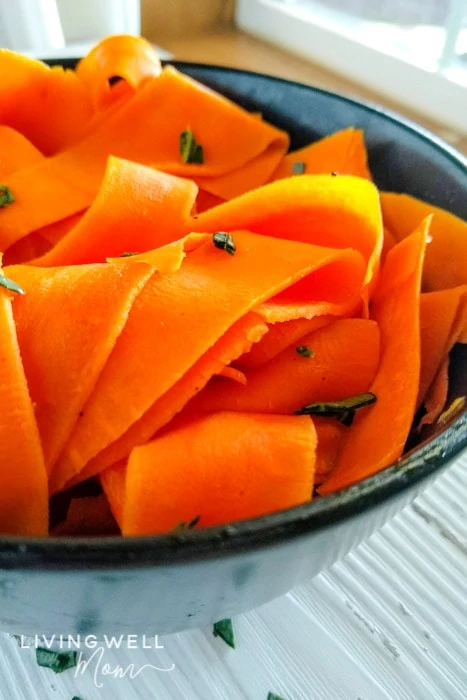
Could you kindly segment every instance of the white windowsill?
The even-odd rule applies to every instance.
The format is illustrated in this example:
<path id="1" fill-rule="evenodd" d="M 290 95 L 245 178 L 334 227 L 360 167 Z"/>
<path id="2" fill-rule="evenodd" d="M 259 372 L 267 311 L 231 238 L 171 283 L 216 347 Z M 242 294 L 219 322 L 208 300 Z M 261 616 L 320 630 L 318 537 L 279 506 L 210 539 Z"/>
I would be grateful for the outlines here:
<path id="1" fill-rule="evenodd" d="M 236 24 L 243 30 L 260 38 L 269 41 L 298 55 L 320 64 L 342 75 L 410 108 L 414 111 L 459 131 L 467 135 L 467 89 L 460 84 L 448 79 L 441 73 L 431 71 L 361 42 L 343 30 L 316 17 L 311 21 L 308 15 L 295 6 L 281 5 L 271 0 L 237 0 Z"/>

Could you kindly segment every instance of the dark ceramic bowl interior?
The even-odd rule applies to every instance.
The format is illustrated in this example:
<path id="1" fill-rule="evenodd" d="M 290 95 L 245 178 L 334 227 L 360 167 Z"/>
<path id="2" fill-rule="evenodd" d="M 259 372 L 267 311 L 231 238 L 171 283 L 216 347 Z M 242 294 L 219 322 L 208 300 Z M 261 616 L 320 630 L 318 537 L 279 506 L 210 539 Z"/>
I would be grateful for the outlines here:
<path id="1" fill-rule="evenodd" d="M 467 413 L 465 409 L 456 419 L 412 449 L 396 464 L 373 477 L 333 495 L 316 499 L 302 506 L 254 519 L 214 528 L 169 535 L 132 538 L 103 537 L 99 538 L 52 538 L 43 540 L 6 537 L 0 538 L 0 569 L 11 571 L 21 569 L 68 570 L 141 568 L 213 559 L 272 546 L 307 535 L 398 498 L 406 490 L 419 490 L 452 461 L 467 445 Z M 466 159 L 445 143 L 419 126 L 381 108 L 308 86 L 248 72 L 188 63 L 174 63 L 175 67 L 230 98 L 247 109 L 262 112 L 264 119 L 284 129 L 291 135 L 292 150 L 349 125 L 363 128 L 369 153 L 370 166 L 377 186 L 383 190 L 408 193 L 444 208 L 463 218 L 467 218 L 467 184 Z M 451 370 L 451 396 L 467 395 L 467 346 L 457 346 L 452 353 Z M 56 61 L 62 65 L 73 66 L 75 61 Z"/>

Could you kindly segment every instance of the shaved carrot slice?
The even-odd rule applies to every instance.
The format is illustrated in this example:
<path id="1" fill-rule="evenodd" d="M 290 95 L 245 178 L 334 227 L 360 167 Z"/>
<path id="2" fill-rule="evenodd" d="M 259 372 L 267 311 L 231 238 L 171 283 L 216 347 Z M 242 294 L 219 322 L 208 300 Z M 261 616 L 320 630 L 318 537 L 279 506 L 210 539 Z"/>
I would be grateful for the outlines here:
<path id="1" fill-rule="evenodd" d="M 195 177 L 195 180 L 200 187 L 223 201 L 231 199 L 266 184 L 284 152 L 284 149 L 281 143 L 275 143 L 265 151 L 259 154 L 243 165 L 227 173 L 205 177 L 201 176 Z"/>
<path id="2" fill-rule="evenodd" d="M 447 400 L 449 384 L 449 379 L 448 375 L 449 367 L 449 356 L 446 356 L 443 360 L 424 399 L 424 403 L 426 411 L 420 422 L 419 428 L 425 425 L 430 425 L 438 419 L 444 408 Z"/>
<path id="3" fill-rule="evenodd" d="M 112 513 L 117 523 L 121 523 L 122 521 L 125 495 L 126 469 L 127 460 L 123 460 L 104 470 L 100 476 L 100 481 Z M 73 479 L 69 484 L 73 486 Z"/>
<path id="4" fill-rule="evenodd" d="M 275 154 L 275 166 L 288 147 L 288 136 L 283 132 L 254 118 L 247 112 L 231 102 L 171 68 L 167 67 L 158 78 L 148 78 L 135 96 L 110 110 L 107 118 L 99 119 L 80 141 L 66 151 L 37 165 L 12 175 L 7 183 L 16 198 L 15 207 L 9 207 L 2 212 L 0 247 L 4 249 L 32 231 L 83 210 L 91 205 L 101 184 L 109 155 L 153 166 L 161 170 L 185 177 L 218 177 L 239 169 L 260 155 L 267 157 L 271 152 Z M 192 133 L 203 147 L 204 163 L 184 163 L 180 151 L 180 136 L 189 127 Z M 221 135 L 229 133 L 228 140 Z"/>
<path id="5" fill-rule="evenodd" d="M 237 366 L 243 368 L 252 368 L 263 364 L 274 357 L 304 336 L 330 323 L 336 319 L 331 316 L 319 316 L 311 319 L 302 318 L 271 324 L 268 329 L 268 333 L 245 354 L 236 361 Z"/>
<path id="6" fill-rule="evenodd" d="M 343 319 L 321 328 L 300 339 L 298 344 L 309 348 L 312 352 L 312 357 L 302 357 L 294 346 L 289 347 L 267 363 L 250 370 L 245 370 L 248 385 L 244 386 L 216 378 L 186 406 L 186 412 L 204 412 L 229 411 L 291 414 L 308 403 L 343 399 L 366 391 L 374 379 L 379 361 L 379 331 L 376 322 L 360 319 Z"/>
<path id="7" fill-rule="evenodd" d="M 44 255 L 79 222 L 83 214 L 77 214 L 44 227 L 19 240 L 14 244 L 8 248 L 4 255 L 4 265 L 22 264 L 36 259 Z"/>
<path id="8" fill-rule="evenodd" d="M 193 182 L 166 174 L 144 166 L 121 159 L 110 157 L 105 177 L 96 200 L 77 225 L 48 253 L 33 262 L 39 266 L 53 266 L 105 261 L 109 257 L 118 256 L 126 252 L 144 252 L 158 247 L 183 236 L 185 226 L 196 197 L 197 187 Z"/>
<path id="9" fill-rule="evenodd" d="M 256 309 L 257 313 L 261 314 L 268 323 L 275 323 L 302 318 L 311 319 L 321 315 L 346 316 L 358 314 L 362 307 L 362 299 L 365 270 L 362 257 L 351 249 L 343 250 L 333 249 L 334 259 L 330 258 L 327 264 L 315 271 L 312 279 L 307 278 L 295 284 L 292 288 L 284 290 L 272 298 L 258 305 Z M 355 264 L 357 255 L 360 264 Z"/>
<path id="10" fill-rule="evenodd" d="M 199 214 L 212 208 L 224 202 L 222 198 L 212 194 L 204 189 L 199 189 L 196 201 L 196 214 Z"/>
<path id="11" fill-rule="evenodd" d="M 0 359 L 2 370 L 2 380 L 0 386 L 0 396 L 2 408 L 0 426 L 0 530 L 1 534 L 26 535 L 46 535 L 48 530 L 48 495 L 47 478 L 37 425 L 19 350 L 12 310 L 12 295 L 5 288 L 0 287 L 0 325 L 2 340 L 0 347 Z"/>
<path id="12" fill-rule="evenodd" d="M 135 535 L 166 532 L 199 514 L 199 527 L 207 527 L 253 517 L 302 504 L 311 498 L 315 460 L 316 436 L 312 421 L 298 417 L 270 416 L 221 413 L 196 419 L 133 451 L 128 462 L 123 514 L 121 525 L 123 535 Z"/>
<path id="13" fill-rule="evenodd" d="M 26 263 L 48 252 L 52 246 L 49 242 L 38 233 L 34 232 L 24 238 L 19 240 L 8 249 L 4 254 L 3 258 L 6 266 Z"/>
<path id="14" fill-rule="evenodd" d="M 114 35 L 106 38 L 99 42 L 77 65 L 76 72 L 85 85 L 95 109 L 99 109 L 107 106 L 114 101 L 114 93 L 109 82 L 110 78 L 119 78 L 125 82 L 131 94 L 146 78 L 159 75 L 161 71 L 160 60 L 156 51 L 144 38 L 127 35 Z"/>
<path id="15" fill-rule="evenodd" d="M 421 405 L 434 379 L 455 343 L 461 341 L 466 342 L 465 334 L 467 330 L 467 284 L 459 287 L 422 294 L 420 298 L 421 363 L 421 369 L 420 384 L 417 402 L 417 408 Z"/>
<path id="16" fill-rule="evenodd" d="M 238 369 L 234 368 L 235 367 L 225 366 L 221 371 L 217 373 L 217 376 L 227 378 L 237 382 L 242 385 L 247 385 L 247 380 L 245 374 Z"/>
<path id="17" fill-rule="evenodd" d="M 82 134 L 93 113 L 90 100 L 84 86 L 74 71 L 56 67 L 51 68 L 39 61 L 5 49 L 0 49 L 0 73 L 2 77 L 2 88 L 0 92 L 0 123 L 12 127 L 29 139 L 34 146 L 47 156 L 56 153 L 76 141 Z"/>
<path id="18" fill-rule="evenodd" d="M 27 294 L 15 301 L 14 313 L 17 332 L 26 374 L 40 432 L 46 465 L 49 472 L 67 439 L 125 323 L 134 299 L 154 269 L 147 264 L 120 266 L 106 264 L 102 265 L 46 269 L 29 266 L 14 266 L 5 270 L 6 274 L 18 282 Z"/>
<path id="19" fill-rule="evenodd" d="M 194 395 L 201 390 L 213 375 L 220 372 L 241 354 L 249 349 L 253 343 L 257 342 L 267 330 L 267 327 L 259 316 L 253 313 L 249 313 L 231 326 L 223 336 L 163 395 L 151 407 L 140 420 L 135 422 L 124 435 L 88 462 L 84 469 L 79 470 L 79 466 L 83 459 L 77 462 L 74 452 L 74 445 L 79 445 L 82 431 L 76 430 L 67 447 L 52 478 L 52 490 L 59 490 L 65 482 L 70 486 L 97 474 L 129 455 L 132 448 L 149 440 L 158 430 L 167 425 Z M 70 478 L 70 475 L 77 472 L 77 476 Z M 125 462 L 120 465 L 124 468 Z"/>
<path id="20" fill-rule="evenodd" d="M 55 222 L 35 231 L 32 235 L 38 234 L 52 245 L 55 245 L 76 226 L 84 215 L 84 211 L 83 211 L 61 220 Z"/>
<path id="21" fill-rule="evenodd" d="M 346 429 L 344 425 L 336 419 L 319 416 L 313 416 L 313 420 L 317 434 L 316 468 L 315 469 L 315 485 L 321 485 L 336 466 L 338 457 Z"/>
<path id="22" fill-rule="evenodd" d="M 272 180 L 276 180 L 290 177 L 296 174 L 329 174 L 334 172 L 338 175 L 344 174 L 353 175 L 371 180 L 371 174 L 368 169 L 366 149 L 362 130 L 351 127 L 337 132 L 323 138 L 305 147 L 292 152 L 286 155 L 273 175 Z M 298 170 L 303 169 L 303 173 L 294 173 L 298 163 Z"/>
<path id="23" fill-rule="evenodd" d="M 420 332 L 419 309 L 420 289 L 425 247 L 431 219 L 427 218 L 415 233 L 394 247 L 388 254 L 373 303 L 373 318 L 378 322 L 381 332 L 382 355 L 379 370 L 370 390 L 377 396 L 376 404 L 360 411 L 349 429 L 335 469 L 318 491 L 322 494 L 326 494 L 365 478 L 388 466 L 402 454 L 412 422 L 416 405 L 420 376 Z"/>
<path id="24" fill-rule="evenodd" d="M 177 271 L 180 267 L 185 256 L 185 250 L 193 250 L 205 240 L 209 236 L 200 234 L 191 234 L 188 236 L 161 247 L 137 254 L 132 252 L 124 253 L 120 256 L 116 258 L 107 258 L 107 262 L 114 264 L 123 266 L 143 262 L 148 263 L 155 267 L 159 272 L 167 273 Z M 193 245 L 195 236 L 197 245 Z"/>
<path id="25" fill-rule="evenodd" d="M 389 251 L 396 245 L 397 241 L 395 237 L 387 227 L 388 226 L 384 226 L 384 232 L 383 245 L 381 253 L 381 260 L 384 261 Z"/>
<path id="26" fill-rule="evenodd" d="M 266 235 L 338 248 L 353 248 L 359 251 L 368 262 L 367 283 L 377 271 L 383 238 L 378 192 L 372 183 L 350 176 L 333 177 L 329 175 L 305 175 L 298 178 L 291 178 L 272 183 L 205 212 L 189 223 L 190 230 L 205 231 L 229 231 L 243 228 Z"/>
<path id="27" fill-rule="evenodd" d="M 353 251 L 336 251 L 278 239 L 271 239 L 246 232 L 236 232 L 234 236 L 237 250 L 233 257 L 216 248 L 210 239 L 188 254 L 181 269 L 172 275 L 152 278 L 136 301 L 125 328 L 100 378 L 69 443 L 60 460 L 62 470 L 73 473 L 81 471 L 88 461 L 121 436 L 208 351 L 230 326 L 265 299 L 290 286 L 290 299 L 297 302 L 314 294 L 314 273 L 330 263 L 341 264 L 341 276 L 352 275 L 355 267 L 360 269 L 360 284 L 364 273 L 359 254 Z M 257 268 L 267 256 L 269 263 L 262 275 L 257 276 Z M 158 328 L 158 343 L 148 331 L 150 327 Z M 138 353 L 130 364 L 127 356 L 134 355 L 133 348 L 138 346 Z M 189 342 L 181 342 L 181 338 L 190 338 Z"/>
<path id="28" fill-rule="evenodd" d="M 43 160 L 44 156 L 27 138 L 17 131 L 5 125 L 0 125 L 0 141 L 1 145 L 0 152 L 0 183 L 7 176 L 16 171 L 30 166 Z"/>
<path id="29" fill-rule="evenodd" d="M 427 247 L 423 273 L 423 289 L 428 292 L 467 284 L 467 247 L 465 243 L 467 236 L 467 223 L 446 211 L 408 195 L 382 192 L 380 196 L 384 222 L 397 241 L 400 241 L 409 235 L 423 219 L 430 215 L 434 215 L 430 229 L 431 241 Z"/>

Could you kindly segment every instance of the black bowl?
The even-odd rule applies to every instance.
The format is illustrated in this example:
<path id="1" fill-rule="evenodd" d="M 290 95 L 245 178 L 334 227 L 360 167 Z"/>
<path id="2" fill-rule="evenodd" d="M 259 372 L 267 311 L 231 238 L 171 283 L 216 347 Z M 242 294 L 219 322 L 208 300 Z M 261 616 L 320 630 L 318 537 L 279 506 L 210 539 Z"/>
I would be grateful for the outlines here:
<path id="1" fill-rule="evenodd" d="M 418 446 L 395 465 L 357 485 L 299 507 L 231 525 L 171 535 L 133 538 L 54 539 L 0 538 L 0 625 L 4 630 L 30 634 L 55 634 L 169 633 L 189 627 L 206 625 L 219 619 L 241 613 L 282 594 L 337 561 L 405 506 L 467 446 L 467 414 L 465 410 L 456 420 Z M 410 193 L 467 219 L 467 183 L 466 160 L 447 145 L 423 129 L 383 109 L 300 84 L 247 72 L 178 62 L 174 66 L 252 110 L 261 111 L 266 119 L 291 133 L 293 149 L 350 125 L 364 129 L 375 183 L 384 190 Z M 455 395 L 467 394 L 467 354 L 463 347 L 454 351 L 451 364 L 451 384 Z"/>

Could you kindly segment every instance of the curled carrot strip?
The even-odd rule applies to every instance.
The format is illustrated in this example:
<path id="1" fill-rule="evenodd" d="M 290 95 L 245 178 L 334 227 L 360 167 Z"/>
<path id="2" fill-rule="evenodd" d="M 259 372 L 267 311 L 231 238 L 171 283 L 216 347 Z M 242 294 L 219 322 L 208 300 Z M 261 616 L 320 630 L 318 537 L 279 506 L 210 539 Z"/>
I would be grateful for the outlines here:
<path id="1" fill-rule="evenodd" d="M 35 230 L 88 208 L 92 203 L 102 182 L 109 155 L 148 165 L 179 176 L 193 178 L 217 178 L 238 170 L 259 157 L 269 158 L 271 153 L 275 154 L 273 169 L 288 146 L 288 136 L 283 132 L 254 118 L 247 112 L 231 102 L 171 68 L 165 68 L 159 77 L 147 79 L 135 96 L 110 110 L 106 118 L 98 119 L 81 140 L 67 150 L 32 167 L 14 174 L 7 183 L 16 198 L 16 206 L 3 210 L 0 237 L 0 248 L 5 249 L 21 238 Z M 185 163 L 181 156 L 180 137 L 189 128 L 203 148 L 204 163 Z M 227 130 L 229 139 L 222 137 Z"/>
<path id="2" fill-rule="evenodd" d="M 247 380 L 245 374 L 238 369 L 228 366 L 223 369 L 223 370 L 219 372 L 217 376 L 227 378 L 237 382 L 242 385 L 247 385 Z"/>
<path id="3" fill-rule="evenodd" d="M 232 383 L 217 377 L 186 406 L 187 413 L 227 411 L 291 414 L 310 402 L 340 400 L 366 391 L 374 379 L 379 361 L 379 331 L 376 322 L 360 319 L 344 319 L 320 328 L 301 338 L 297 344 L 289 347 L 268 362 L 245 372 L 247 386 Z M 297 345 L 309 348 L 311 357 L 303 357 L 297 351 Z"/>
<path id="4" fill-rule="evenodd" d="M 34 261 L 34 265 L 45 266 L 71 265 L 93 262 L 103 262 L 108 258 L 131 252 L 141 253 L 161 246 L 182 237 L 197 194 L 197 187 L 193 182 L 166 174 L 133 162 L 111 157 L 99 192 L 93 204 L 75 227 L 49 252 Z"/>
<path id="5" fill-rule="evenodd" d="M 394 247 L 388 254 L 374 299 L 372 317 L 378 322 L 381 333 L 381 362 L 370 391 L 377 396 L 377 403 L 360 411 L 348 431 L 335 469 L 318 491 L 322 494 L 326 494 L 349 485 L 381 470 L 389 465 L 401 455 L 410 430 L 416 405 L 420 376 L 420 331 L 419 310 L 420 288 L 424 256 L 430 221 L 428 217 L 415 233 Z"/>
<path id="6" fill-rule="evenodd" d="M 154 48 L 143 38 L 127 35 L 109 36 L 98 43 L 77 65 L 76 72 L 86 87 L 93 105 L 96 110 L 107 106 L 113 102 L 115 98 L 114 91 L 109 83 L 110 78 L 121 78 L 125 83 L 131 95 L 145 78 L 158 76 L 161 71 L 161 65 L 159 57 Z M 119 88 L 119 96 L 122 94 Z"/>
<path id="7" fill-rule="evenodd" d="M 166 413 L 157 404 L 183 378 L 196 364 L 226 333 L 229 328 L 266 298 L 274 297 L 284 289 L 288 289 L 290 300 L 298 306 L 304 306 L 304 299 L 313 298 L 315 274 L 339 264 L 341 277 L 353 277 L 357 269 L 356 285 L 359 289 L 365 272 L 361 257 L 356 251 L 339 251 L 242 232 L 234 232 L 236 252 L 233 257 L 214 246 L 211 237 L 187 256 L 180 270 L 172 275 L 153 277 L 136 301 L 127 323 L 84 411 L 84 416 L 77 427 L 60 459 L 60 473 L 75 474 L 81 472 L 88 462 L 95 458 L 100 470 L 125 457 L 133 446 L 151 437 L 163 424 L 160 418 Z M 251 347 L 251 343 L 204 377 L 201 384 L 199 378 L 179 395 L 176 412 L 217 372 Z M 256 272 L 266 257 L 269 263 L 260 276 Z M 130 364 L 127 359 L 136 345 L 140 349 Z M 158 327 L 158 343 L 147 329 Z M 99 453 L 108 448 L 112 457 L 106 456 L 99 459 Z M 258 341 L 268 327 L 262 322 Z M 114 452 L 110 448 L 121 439 L 122 443 Z M 112 422 L 107 421 L 111 404 Z M 174 416 L 169 409 L 167 415 L 169 420 Z M 115 405 L 115 396 L 123 398 Z M 181 342 L 180 338 L 189 338 L 189 342 Z"/>
<path id="8" fill-rule="evenodd" d="M 40 152 L 47 156 L 54 154 L 76 142 L 84 132 L 93 114 L 91 103 L 84 86 L 74 71 L 56 67 L 50 68 L 42 62 L 5 49 L 0 49 L 0 73 L 2 77 L 2 88 L 0 92 L 0 123 L 9 126 L 23 134 Z"/>
<path id="9" fill-rule="evenodd" d="M 317 434 L 316 468 L 315 469 L 315 485 L 321 485 L 336 466 L 344 435 L 347 428 L 342 423 L 336 419 L 319 416 L 314 416 L 313 420 Z"/>
<path id="10" fill-rule="evenodd" d="M 5 288 L 0 287 L 0 327 L 2 338 L 0 349 L 0 359 L 2 370 L 2 379 L 0 387 L 0 396 L 4 409 L 1 413 L 0 424 L 0 453 L 1 457 L 0 482 L 0 530 L 1 534 L 26 535 L 46 535 L 48 530 L 48 493 L 47 478 L 39 435 L 20 353 L 12 310 L 12 305 L 18 301 Z"/>
<path id="11" fill-rule="evenodd" d="M 328 324 L 336 319 L 331 316 L 318 316 L 311 319 L 301 318 L 288 321 L 280 322 L 269 325 L 267 334 L 245 354 L 236 361 L 237 366 L 243 368 L 252 368 L 263 364 L 274 357 L 294 343 L 298 343 L 299 339 L 315 330 Z"/>
<path id="12" fill-rule="evenodd" d="M 433 216 L 430 231 L 431 240 L 427 247 L 423 273 L 423 290 L 429 292 L 459 286 L 467 283 L 467 247 L 465 243 L 467 236 L 467 223 L 450 213 L 408 195 L 382 192 L 380 197 L 383 216 L 385 224 L 396 240 L 400 241 L 412 233 L 422 220 L 431 215 Z"/>
<path id="13" fill-rule="evenodd" d="M 368 168 L 366 149 L 362 129 L 348 128 L 325 137 L 305 147 L 292 152 L 286 155 L 271 179 L 276 180 L 290 177 L 296 174 L 329 174 L 334 172 L 336 176 L 344 174 L 356 176 L 371 180 L 371 174 Z"/>
<path id="14" fill-rule="evenodd" d="M 76 453 L 81 450 L 80 441 L 84 431 L 77 430 L 63 454 L 56 471 L 52 476 L 51 485 L 52 490 L 58 490 L 61 484 L 73 485 L 98 474 L 111 465 L 121 462 L 115 469 L 125 470 L 125 461 L 119 461 L 128 456 L 134 446 L 142 444 L 148 440 L 158 431 L 170 422 L 185 405 L 209 380 L 212 376 L 220 372 L 254 343 L 258 341 L 266 331 L 267 327 L 259 316 L 253 313 L 249 313 L 232 325 L 222 337 L 164 394 L 156 401 L 140 420 L 135 422 L 121 437 L 88 462 L 84 469 L 78 470 L 82 460 L 76 464 Z M 120 483 L 118 475 L 113 482 Z M 113 508 L 114 500 L 108 496 Z"/>
<path id="15" fill-rule="evenodd" d="M 128 535 L 165 532 L 198 515 L 200 528 L 266 514 L 301 504 L 311 499 L 315 463 L 316 433 L 310 418 L 220 413 L 191 420 L 151 442 L 134 450 L 129 459 L 125 486 L 123 516 L 121 522 L 122 533 Z"/>
<path id="16" fill-rule="evenodd" d="M 136 295 L 153 270 L 149 264 L 131 265 L 123 267 L 106 264 L 102 265 L 55 268 L 51 270 L 29 266 L 14 266 L 5 270 L 25 291 L 25 295 L 15 301 L 14 313 L 19 344 L 41 438 L 46 465 L 49 472 L 73 428 L 81 410 L 106 362 L 114 344 L 123 327 Z"/>
<path id="17" fill-rule="evenodd" d="M 229 231 L 243 228 L 266 235 L 338 248 L 352 248 L 358 250 L 369 264 L 365 282 L 370 282 L 377 273 L 383 240 L 383 233 L 378 192 L 373 184 L 363 179 L 350 176 L 333 177 L 329 175 L 305 175 L 298 178 L 290 178 L 269 184 L 208 210 L 189 223 L 189 230 L 202 231 Z"/>
<path id="18" fill-rule="evenodd" d="M 467 284 L 459 287 L 422 294 L 420 298 L 421 363 L 421 371 L 420 384 L 417 402 L 417 408 L 421 405 L 441 366 L 456 342 L 466 342 L 465 335 L 467 331 Z"/>
<path id="19" fill-rule="evenodd" d="M 0 141 L 1 145 L 0 152 L 0 182 L 3 182 L 4 178 L 14 172 L 33 165 L 43 160 L 44 156 L 27 138 L 17 131 L 5 125 L 0 125 Z"/>

